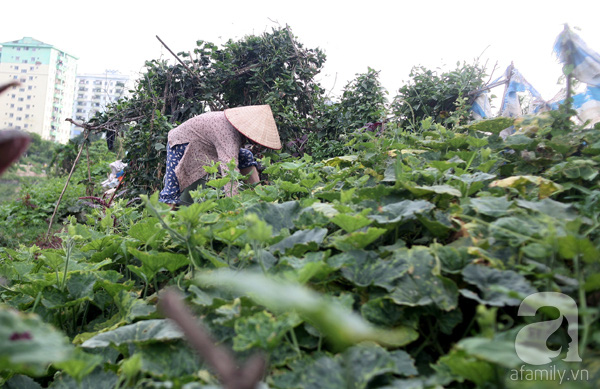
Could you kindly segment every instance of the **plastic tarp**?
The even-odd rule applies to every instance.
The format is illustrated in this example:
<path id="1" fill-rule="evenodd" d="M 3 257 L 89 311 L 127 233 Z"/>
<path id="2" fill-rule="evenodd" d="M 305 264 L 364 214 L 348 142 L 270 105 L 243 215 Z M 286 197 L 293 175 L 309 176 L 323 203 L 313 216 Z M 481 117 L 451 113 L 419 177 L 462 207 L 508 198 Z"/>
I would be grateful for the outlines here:
<path id="1" fill-rule="evenodd" d="M 505 85 L 505 91 L 498 116 L 513 117 L 521 117 L 523 113 L 518 93 L 525 92 L 529 95 L 531 112 L 527 113 L 537 113 L 543 108 L 547 106 L 546 103 L 539 93 L 524 77 L 512 64 L 506 70 L 503 75 L 490 83 L 489 85 Z M 471 106 L 471 110 L 474 118 L 477 120 L 493 117 L 489 100 L 489 93 L 485 91 L 479 93 L 476 97 Z"/>
<path id="2" fill-rule="evenodd" d="M 554 51 L 560 61 L 564 64 L 565 72 L 569 72 L 575 79 L 587 85 L 583 91 L 573 96 L 573 108 L 577 111 L 577 115 L 582 122 L 590 121 L 591 125 L 600 122 L 600 55 L 596 52 L 590 49 L 580 37 L 565 26 L 563 32 L 558 36 L 554 46 Z M 556 103 L 553 108 L 558 105 Z"/>

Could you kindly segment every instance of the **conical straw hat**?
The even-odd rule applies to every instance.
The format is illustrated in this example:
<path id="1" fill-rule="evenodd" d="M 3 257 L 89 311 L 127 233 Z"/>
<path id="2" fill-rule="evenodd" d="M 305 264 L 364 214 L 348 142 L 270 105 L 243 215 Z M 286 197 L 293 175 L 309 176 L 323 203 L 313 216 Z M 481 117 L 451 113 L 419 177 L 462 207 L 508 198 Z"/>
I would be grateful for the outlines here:
<path id="1" fill-rule="evenodd" d="M 254 106 L 248 106 L 226 109 L 224 112 L 227 119 L 239 132 L 258 144 L 273 149 L 281 149 L 282 147 L 279 135 L 271 109 L 269 105 L 256 105 Z"/>

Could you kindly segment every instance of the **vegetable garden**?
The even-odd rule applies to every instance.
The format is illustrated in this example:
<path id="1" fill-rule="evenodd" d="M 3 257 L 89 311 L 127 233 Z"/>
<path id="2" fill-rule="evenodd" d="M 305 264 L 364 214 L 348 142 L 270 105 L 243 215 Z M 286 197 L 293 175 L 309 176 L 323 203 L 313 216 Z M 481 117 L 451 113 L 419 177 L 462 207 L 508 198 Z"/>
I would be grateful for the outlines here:
<path id="1" fill-rule="evenodd" d="M 447 388 L 595 387 L 600 377 L 598 306 L 600 299 L 600 190 L 598 180 L 600 129 L 574 125 L 568 106 L 556 111 L 518 119 L 501 118 L 467 124 L 462 110 L 448 120 L 430 115 L 355 129 L 346 128 L 331 156 L 321 159 L 298 151 L 296 142 L 283 153 L 265 153 L 261 160 L 268 182 L 241 190 L 239 196 L 225 197 L 220 189 L 239 176 L 218 177 L 216 167 L 206 167 L 214 176 L 205 189 L 192 192 L 195 204 L 172 211 L 150 189 L 134 207 L 125 198 L 89 210 L 84 221 L 69 216 L 59 234 L 60 247 L 48 248 L 27 245 L 0 248 L 0 387 L 4 388 L 207 388 L 221 385 L 215 370 L 196 354 L 181 331 L 156 306 L 165 290 L 178 290 L 185 303 L 220 346 L 233 351 L 240 364 L 262 354 L 267 366 L 259 385 L 271 388 Z M 548 306 L 529 316 L 518 314 L 522 299 L 537 292 L 561 292 L 577 302 L 579 363 L 562 361 L 573 341 L 564 312 Z M 551 364 L 527 365 L 514 350 L 518 334 L 525 326 L 548 321 L 558 322 L 546 345 L 557 352 Z M 166 135 L 169 115 L 146 101 L 161 132 L 147 134 L 153 145 Z M 348 118 L 349 100 L 363 107 L 358 94 L 349 93 L 345 104 L 327 107 L 328 118 Z M 145 147 L 141 121 L 127 141 L 138 156 Z M 498 133 L 513 124 L 518 133 L 503 139 Z M 278 119 L 291 120 L 290 107 L 280 109 Z M 524 345 L 525 352 L 539 353 L 535 345 Z M 383 113 L 379 104 L 368 111 Z M 319 128 L 321 138 L 327 139 L 327 131 Z"/>

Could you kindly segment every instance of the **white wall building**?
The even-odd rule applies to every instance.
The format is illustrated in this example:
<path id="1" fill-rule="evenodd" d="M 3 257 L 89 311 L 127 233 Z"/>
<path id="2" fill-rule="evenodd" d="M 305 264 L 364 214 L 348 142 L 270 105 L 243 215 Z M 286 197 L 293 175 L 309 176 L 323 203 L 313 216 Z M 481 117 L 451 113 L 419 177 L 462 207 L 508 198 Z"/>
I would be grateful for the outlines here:
<path id="1" fill-rule="evenodd" d="M 21 85 L 10 89 L 0 96 L 0 128 L 13 128 L 39 134 L 43 139 L 64 143 L 69 141 L 71 133 L 71 124 L 64 119 L 70 118 L 74 97 L 77 58 L 53 46 L 34 39 L 30 37 L 25 37 L 19 40 L 1 43 L 0 60 L 0 85 L 12 81 L 19 81 Z"/>
<path id="2" fill-rule="evenodd" d="M 107 105 L 115 102 L 127 93 L 127 86 L 129 82 L 129 77 L 116 71 L 110 71 L 108 70 L 100 74 L 86 74 L 78 75 L 76 79 L 75 97 L 73 105 L 73 119 L 79 122 L 85 122 L 92 118 L 96 113 L 104 111 Z M 78 135 L 83 130 L 79 127 L 73 125 L 72 130 L 72 136 Z"/>

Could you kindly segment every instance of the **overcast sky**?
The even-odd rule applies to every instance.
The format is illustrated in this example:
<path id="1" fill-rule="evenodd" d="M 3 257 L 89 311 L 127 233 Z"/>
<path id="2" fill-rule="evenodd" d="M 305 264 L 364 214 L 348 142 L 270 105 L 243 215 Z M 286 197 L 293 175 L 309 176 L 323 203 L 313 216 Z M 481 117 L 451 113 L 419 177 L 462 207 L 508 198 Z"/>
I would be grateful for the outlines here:
<path id="1" fill-rule="evenodd" d="M 562 71 L 552 52 L 553 42 L 566 23 L 581 30 L 576 32 L 596 51 L 600 51 L 600 1 L 511 0 L 495 1 L 440 0 L 402 1 L 397 0 L 337 1 L 320 0 L 276 1 L 206 1 L 102 0 L 97 2 L 64 0 L 28 0 L 22 1 L 3 1 L 0 41 L 7 42 L 29 36 L 52 45 L 79 58 L 78 72 L 92 73 L 112 69 L 138 77 L 146 60 L 161 58 L 171 61 L 172 57 L 156 38 L 157 34 L 174 52 L 194 50 L 196 39 L 220 44 L 230 39 L 238 40 L 246 35 L 268 32 L 274 27 L 289 25 L 299 41 L 309 48 L 319 47 L 327 54 L 327 61 L 319 80 L 324 87 L 336 94 L 358 73 L 365 73 L 369 67 L 381 72 L 380 79 L 392 98 L 409 77 L 410 69 L 416 65 L 453 71 L 458 61 L 487 63 L 490 72 L 497 65 L 493 78 L 501 75 L 511 61 L 547 100 L 560 90 L 557 81 Z"/>

